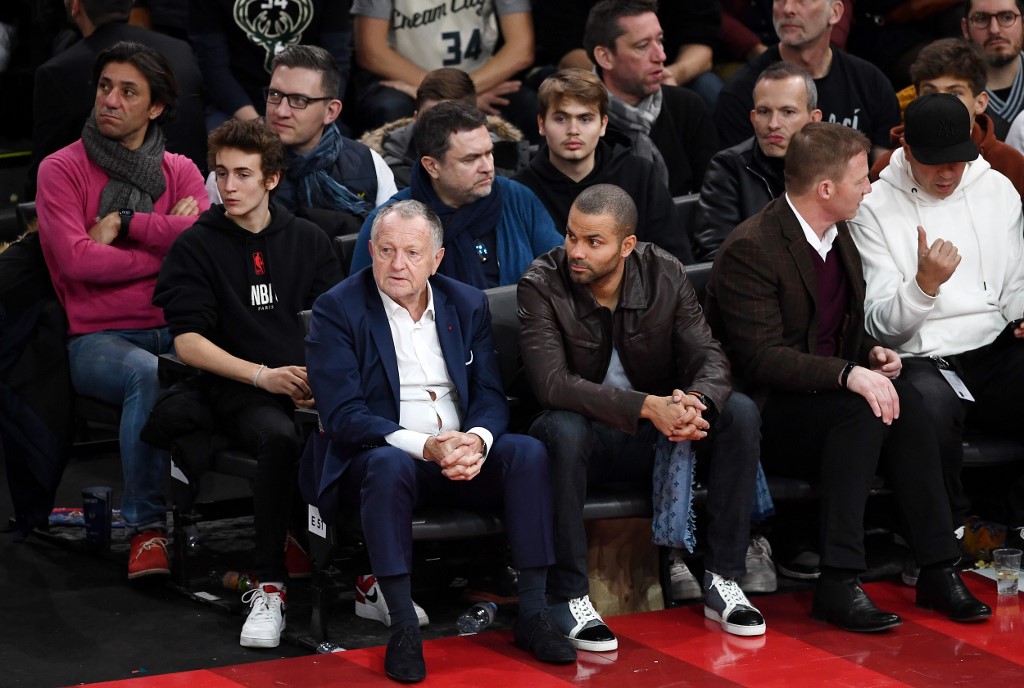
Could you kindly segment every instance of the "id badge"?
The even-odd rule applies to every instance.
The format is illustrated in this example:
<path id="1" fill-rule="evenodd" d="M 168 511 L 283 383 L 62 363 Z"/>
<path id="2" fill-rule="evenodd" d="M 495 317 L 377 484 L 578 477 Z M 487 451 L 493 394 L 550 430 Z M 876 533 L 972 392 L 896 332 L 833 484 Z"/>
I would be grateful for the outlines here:
<path id="1" fill-rule="evenodd" d="M 960 399 L 967 401 L 974 402 L 975 400 L 966 385 L 954 370 L 948 369 L 940 369 L 939 371 Z"/>

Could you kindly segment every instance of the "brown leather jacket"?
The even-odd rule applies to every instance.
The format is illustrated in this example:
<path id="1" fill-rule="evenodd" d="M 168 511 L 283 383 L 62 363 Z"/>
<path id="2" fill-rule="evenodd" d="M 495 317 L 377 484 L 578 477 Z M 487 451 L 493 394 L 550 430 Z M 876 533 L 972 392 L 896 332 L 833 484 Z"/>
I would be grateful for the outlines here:
<path id="1" fill-rule="evenodd" d="M 636 431 L 644 398 L 649 394 L 664 396 L 676 389 L 702 392 L 720 410 L 731 393 L 730 367 L 722 348 L 712 335 L 682 264 L 652 244 L 639 242 L 625 262 L 620 299 L 614 314 L 597 303 L 588 287 L 571 282 L 564 248 L 558 247 L 537 259 L 519 281 L 518 290 L 521 353 L 532 389 L 543 407 L 575 411 L 604 424 L 631 433 Z M 634 391 L 602 386 L 610 362 L 613 342 Z"/>

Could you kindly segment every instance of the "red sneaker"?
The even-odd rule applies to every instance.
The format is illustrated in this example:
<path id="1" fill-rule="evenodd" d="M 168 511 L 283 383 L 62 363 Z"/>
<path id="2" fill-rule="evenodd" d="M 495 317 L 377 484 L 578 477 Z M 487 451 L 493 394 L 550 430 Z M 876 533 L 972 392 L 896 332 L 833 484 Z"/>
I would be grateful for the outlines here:
<path id="1" fill-rule="evenodd" d="M 147 530 L 132 536 L 129 560 L 128 573 L 128 580 L 151 575 L 166 575 L 170 573 L 167 551 L 167 540 L 164 533 L 156 530 Z"/>
<path id="2" fill-rule="evenodd" d="M 296 579 L 309 578 L 311 575 L 311 560 L 309 555 L 303 548 L 294 536 L 292 532 L 289 532 L 286 539 L 285 548 L 285 565 L 289 578 Z"/>

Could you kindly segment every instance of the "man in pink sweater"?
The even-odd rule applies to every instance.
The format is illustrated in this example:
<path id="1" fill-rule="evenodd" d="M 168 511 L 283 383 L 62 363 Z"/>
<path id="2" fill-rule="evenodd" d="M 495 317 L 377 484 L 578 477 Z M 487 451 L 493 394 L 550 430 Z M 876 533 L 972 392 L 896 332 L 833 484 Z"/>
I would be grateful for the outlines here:
<path id="1" fill-rule="evenodd" d="M 165 152 L 161 122 L 173 114 L 178 88 L 166 59 L 159 52 L 137 43 L 120 42 L 99 54 L 92 73 L 96 85 L 95 108 L 85 124 L 81 139 L 45 158 L 39 167 L 37 201 L 41 244 L 54 287 L 69 319 L 68 351 L 73 385 L 78 392 L 123 407 L 119 435 L 125 485 L 121 511 L 132 535 L 128 578 L 170 573 L 166 550 L 166 508 L 163 489 L 167 466 L 167 455 L 140 441 L 139 434 L 158 395 L 157 356 L 173 349 L 161 309 L 151 306 L 154 285 L 164 257 L 175 238 L 209 207 L 201 174 L 189 158 Z"/>

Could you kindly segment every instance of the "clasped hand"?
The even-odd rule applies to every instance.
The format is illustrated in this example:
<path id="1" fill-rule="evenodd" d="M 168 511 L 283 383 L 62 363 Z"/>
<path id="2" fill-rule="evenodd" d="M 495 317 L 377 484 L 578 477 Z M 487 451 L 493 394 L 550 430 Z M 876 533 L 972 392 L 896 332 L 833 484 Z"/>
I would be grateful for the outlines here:
<path id="1" fill-rule="evenodd" d="M 480 472 L 484 459 L 483 452 L 483 441 L 478 435 L 454 431 L 446 431 L 426 439 L 423 452 L 424 459 L 436 462 L 441 466 L 443 476 L 453 480 L 471 480 Z"/>
<path id="2" fill-rule="evenodd" d="M 658 396 L 650 395 L 646 397 L 641 415 L 651 421 L 659 431 L 671 441 L 676 442 L 687 440 L 700 440 L 707 436 L 709 424 L 701 414 L 708 409 L 698 398 L 676 389 L 671 396 Z"/>

